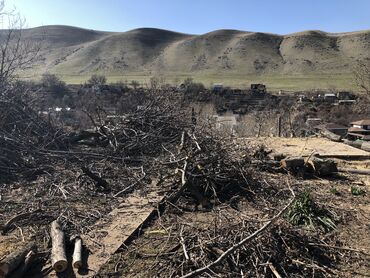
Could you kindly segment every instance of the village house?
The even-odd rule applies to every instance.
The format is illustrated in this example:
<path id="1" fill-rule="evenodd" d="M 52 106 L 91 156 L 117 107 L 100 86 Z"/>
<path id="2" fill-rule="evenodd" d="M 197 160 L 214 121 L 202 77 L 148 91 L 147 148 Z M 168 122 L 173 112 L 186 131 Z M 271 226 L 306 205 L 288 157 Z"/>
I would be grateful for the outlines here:
<path id="1" fill-rule="evenodd" d="M 328 102 L 333 103 L 337 100 L 337 96 L 333 93 L 325 93 L 324 96 L 324 101 Z"/>
<path id="2" fill-rule="evenodd" d="M 362 120 L 356 121 L 351 123 L 351 127 L 348 129 L 348 133 L 347 134 L 349 139 L 355 140 L 360 139 L 358 140 L 370 141 L 370 119 L 364 119 Z"/>
<path id="3" fill-rule="evenodd" d="M 315 127 L 315 130 L 318 131 L 323 130 L 327 130 L 337 135 L 344 136 L 347 134 L 348 128 L 346 126 L 334 123 L 324 123 L 326 124 L 322 124 Z"/>

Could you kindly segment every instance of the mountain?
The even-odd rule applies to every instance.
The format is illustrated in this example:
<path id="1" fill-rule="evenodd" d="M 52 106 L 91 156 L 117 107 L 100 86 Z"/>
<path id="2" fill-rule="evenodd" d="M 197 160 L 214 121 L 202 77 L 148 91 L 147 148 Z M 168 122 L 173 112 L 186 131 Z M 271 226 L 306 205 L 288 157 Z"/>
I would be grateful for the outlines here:
<path id="1" fill-rule="evenodd" d="M 141 28 L 126 32 L 104 32 L 67 26 L 45 26 L 23 30 L 23 35 L 28 39 L 42 42 L 43 48 L 42 53 L 43 59 L 40 64 L 29 73 L 35 76 L 39 76 L 44 72 L 53 72 L 61 75 L 72 76 L 87 76 L 93 73 L 100 73 L 110 76 L 125 76 L 136 75 L 149 76 L 159 74 L 174 76 L 244 76 L 296 76 L 347 75 L 351 73 L 356 60 L 370 60 L 370 30 L 344 33 L 328 33 L 321 31 L 307 31 L 284 35 L 234 30 L 220 30 L 200 35 L 192 35 L 151 28 Z"/>

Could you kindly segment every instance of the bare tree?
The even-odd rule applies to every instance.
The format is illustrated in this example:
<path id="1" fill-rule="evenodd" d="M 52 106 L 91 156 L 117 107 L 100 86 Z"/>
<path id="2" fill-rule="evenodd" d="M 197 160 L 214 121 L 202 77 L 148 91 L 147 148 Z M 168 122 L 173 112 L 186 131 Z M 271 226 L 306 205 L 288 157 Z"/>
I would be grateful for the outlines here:
<path id="1" fill-rule="evenodd" d="M 96 86 L 101 86 L 106 84 L 107 80 L 106 76 L 102 75 L 93 74 L 87 82 L 89 85 Z"/>
<path id="2" fill-rule="evenodd" d="M 354 69 L 353 76 L 354 74 L 354 81 L 356 85 L 366 93 L 366 96 L 370 98 L 370 61 L 368 60 L 366 61 L 358 61 Z"/>
<path id="3" fill-rule="evenodd" d="M 4 27 L 7 26 L 7 29 L 0 30 L 0 89 L 4 90 L 15 80 L 20 72 L 33 66 L 36 61 L 39 57 L 41 46 L 41 41 L 38 43 L 31 39 L 24 38 L 23 29 L 25 25 L 25 21 L 15 10 L 11 11 L 5 10 L 5 4 L 4 0 L 0 0 L 0 19 Z"/>

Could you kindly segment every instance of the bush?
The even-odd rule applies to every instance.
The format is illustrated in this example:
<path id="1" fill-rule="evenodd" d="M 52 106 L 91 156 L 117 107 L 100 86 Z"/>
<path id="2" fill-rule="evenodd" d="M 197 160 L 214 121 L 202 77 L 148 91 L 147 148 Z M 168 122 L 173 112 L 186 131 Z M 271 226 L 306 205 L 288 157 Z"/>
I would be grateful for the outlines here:
<path id="1" fill-rule="evenodd" d="M 107 78 L 103 75 L 99 75 L 95 74 L 90 77 L 90 79 L 86 82 L 90 85 L 94 86 L 98 86 L 105 85 L 107 81 Z"/>
<path id="2" fill-rule="evenodd" d="M 41 80 L 41 84 L 45 89 L 58 95 L 64 95 L 64 94 L 66 91 L 67 90 L 66 83 L 58 78 L 55 74 L 51 74 L 45 73 L 44 75 L 43 73 Z"/>
<path id="3" fill-rule="evenodd" d="M 186 78 L 183 83 L 185 90 L 186 93 L 198 93 L 205 90 L 205 86 L 202 83 L 198 82 L 194 82 L 192 78 Z"/>
<path id="4" fill-rule="evenodd" d="M 140 86 L 140 83 L 138 81 L 134 80 L 133 79 L 130 83 L 131 87 L 135 90 Z"/>

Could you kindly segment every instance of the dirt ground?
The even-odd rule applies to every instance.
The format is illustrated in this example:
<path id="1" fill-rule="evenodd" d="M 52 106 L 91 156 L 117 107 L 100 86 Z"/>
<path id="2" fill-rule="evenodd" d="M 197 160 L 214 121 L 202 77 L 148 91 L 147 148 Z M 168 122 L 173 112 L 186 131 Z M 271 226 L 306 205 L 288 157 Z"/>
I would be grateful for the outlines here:
<path id="1" fill-rule="evenodd" d="M 96 201 L 96 206 L 108 206 L 119 211 L 115 214 L 118 222 L 109 221 L 109 225 L 100 227 L 101 231 L 106 231 L 106 235 L 115 234 L 114 247 L 108 250 L 104 247 L 96 249 L 108 260 L 95 277 L 175 277 L 180 273 L 184 275 L 187 264 L 194 264 L 193 269 L 203 265 L 196 263 L 199 255 L 196 251 L 205 242 L 197 244 L 198 240 L 213 243 L 223 238 L 219 235 L 236 232 L 251 223 L 261 227 L 266 220 L 272 217 L 290 198 L 288 185 L 296 192 L 309 191 L 318 205 L 327 208 L 335 217 L 336 229 L 327 232 L 301 227 L 292 227 L 284 217 L 269 231 L 259 239 L 254 240 L 245 247 L 253 249 L 276 232 L 281 233 L 295 231 L 306 238 L 317 238 L 312 244 L 322 244 L 329 254 L 336 252 L 330 269 L 293 257 L 288 262 L 273 258 L 274 267 L 279 270 L 290 264 L 292 268 L 304 263 L 306 276 L 279 274 L 283 277 L 346 277 L 370 277 L 370 239 L 369 235 L 370 229 L 370 177 L 365 175 L 343 174 L 328 178 L 304 178 L 294 177 L 285 173 L 273 173 L 261 170 L 258 178 L 261 188 L 247 191 L 245 195 L 240 195 L 214 207 L 196 205 L 184 196 L 176 204 L 169 204 L 163 214 L 156 213 L 149 225 L 138 232 L 132 224 L 141 227 L 141 221 L 135 221 L 135 215 L 129 210 L 125 211 L 125 202 L 108 204 L 103 200 Z M 312 140 L 292 139 L 265 139 L 250 141 L 235 140 L 238 145 L 248 144 L 257 146 L 262 142 L 274 149 L 276 153 L 288 153 L 292 155 L 309 155 L 313 152 L 330 155 L 334 153 L 338 156 L 352 154 L 357 159 L 335 159 L 339 166 L 362 169 L 370 169 L 370 159 L 366 158 L 367 154 L 342 144 L 329 142 L 324 139 L 316 138 Z M 0 260 L 25 241 L 29 240 L 28 234 L 37 227 L 29 227 L 32 230 L 17 228 L 6 235 L 0 235 Z M 27 194 L 37 194 L 30 189 L 14 186 L 12 193 L 13 202 L 27 204 Z M 190 257 L 188 262 L 179 262 L 179 258 L 183 259 L 184 255 L 180 244 L 182 231 L 191 235 L 185 239 Z M 8 209 L 0 209 L 3 219 L 9 219 L 11 215 L 5 214 L 12 205 L 7 195 L 1 195 Z M 141 206 L 147 215 L 156 210 L 156 205 L 145 199 L 145 206 Z M 50 270 L 49 263 L 45 261 L 46 268 L 43 275 L 29 277 L 56 277 Z M 268 265 L 269 261 L 256 263 L 265 267 L 265 277 L 274 277 Z M 231 277 L 224 273 L 215 272 L 201 277 Z M 367 193 L 356 196 L 350 191 L 354 187 L 359 188 Z M 296 243 L 292 234 L 292 240 L 285 243 L 291 249 Z M 81 204 L 81 212 L 90 209 L 89 204 Z M 130 231 L 136 231 L 131 240 L 132 232 L 122 232 L 130 225 Z M 253 231 L 246 229 L 241 235 L 245 237 Z M 256 277 L 241 273 L 239 277 Z M 221 252 L 231 246 L 223 245 Z M 91 277 L 91 274 L 82 274 L 81 277 Z M 41 244 L 46 247 L 49 243 L 45 242 Z M 204 238 L 203 233 L 212 238 Z M 105 218 L 109 218 L 108 209 Z M 40 226 L 43 220 L 38 219 Z M 148 201 L 152 207 L 147 207 Z M 154 201 L 159 202 L 157 196 Z M 76 277 L 67 275 L 62 277 Z M 43 221 L 48 221 L 46 216 Z M 109 254 L 104 254 L 106 250 Z"/>
<path id="2" fill-rule="evenodd" d="M 309 191 L 318 205 L 327 208 L 335 217 L 336 227 L 333 231 L 324 232 L 299 226 L 296 230 L 308 237 L 319 237 L 319 244 L 328 248 L 328 252 L 337 252 L 335 263 L 330 269 L 323 269 L 324 275 L 317 273 L 320 267 L 314 264 L 305 263 L 308 271 L 305 277 L 370 277 L 370 236 L 370 198 L 368 193 L 370 188 L 370 177 L 366 175 L 342 174 L 328 178 L 299 178 L 280 173 L 261 172 L 262 181 L 267 187 L 272 186 L 271 192 L 263 197 L 251 191 L 249 197 L 242 197 L 236 206 L 230 202 L 212 209 L 208 209 L 191 206 L 185 200 L 167 210 L 163 215 L 144 230 L 142 235 L 134 240 L 130 245 L 121 247 L 99 273 L 98 277 L 177 277 L 175 273 L 187 274 L 181 270 L 185 264 L 176 263 L 176 259 L 184 255 L 179 245 L 181 232 L 184 226 L 200 234 L 205 231 L 215 230 L 214 235 L 217 239 L 217 229 L 222 229 L 226 226 L 238 228 L 236 223 L 247 222 L 264 223 L 261 219 L 265 219 L 276 207 L 287 201 L 289 196 L 282 194 L 287 188 L 289 183 L 296 192 Z M 262 141 L 278 153 L 287 153 L 295 156 L 302 155 L 309 155 L 313 152 L 336 157 L 351 155 L 357 159 L 346 159 L 334 158 L 339 166 L 362 169 L 370 169 L 370 161 L 367 153 L 347 146 L 343 144 L 331 142 L 325 139 L 317 138 L 306 140 L 295 138 L 267 139 L 261 138 L 252 142 L 248 140 L 248 144 L 259 145 Z M 368 192 L 360 196 L 355 196 L 350 190 L 355 187 Z M 230 277 L 226 274 L 213 273 L 200 277 Z M 291 258 L 291 265 L 298 265 L 304 263 L 298 259 Z M 279 220 L 278 227 L 290 224 L 284 218 Z M 265 272 L 265 277 L 277 277 L 267 268 Z M 281 277 L 304 277 L 298 275 L 280 273 Z M 195 260 L 192 256 L 192 246 L 188 247 L 190 261 Z M 259 244 L 258 239 L 248 244 L 246 248 Z M 279 262 L 274 266 L 279 270 Z M 286 243 L 289 247 L 293 242 Z M 237 277 L 251 277 L 241 275 Z M 224 246 L 225 250 L 230 246 Z"/>
<path id="3" fill-rule="evenodd" d="M 370 159 L 370 153 L 350 146 L 343 143 L 334 142 L 324 138 L 318 137 L 296 138 L 263 137 L 258 138 L 242 138 L 237 142 L 257 146 L 262 144 L 273 151 L 273 153 L 282 154 L 289 156 L 303 156 L 305 157 L 315 155 L 319 155 L 322 157 L 332 157 L 341 158 L 348 157 L 366 159 Z"/>

